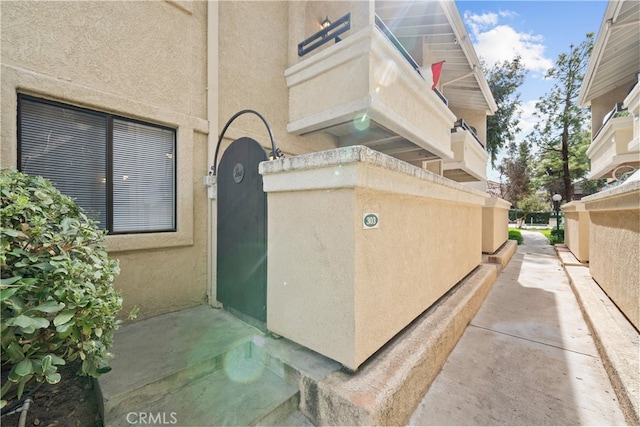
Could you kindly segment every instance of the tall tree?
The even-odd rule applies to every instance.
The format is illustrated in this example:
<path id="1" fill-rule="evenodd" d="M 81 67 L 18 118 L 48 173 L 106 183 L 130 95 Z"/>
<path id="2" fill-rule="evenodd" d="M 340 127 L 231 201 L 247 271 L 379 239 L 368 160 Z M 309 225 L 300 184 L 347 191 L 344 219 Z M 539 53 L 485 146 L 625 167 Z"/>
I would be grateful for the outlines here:
<path id="1" fill-rule="evenodd" d="M 565 193 L 563 174 L 564 174 L 564 163 L 561 151 L 549 150 L 549 151 L 539 151 L 535 164 L 534 176 L 532 183 L 535 188 L 542 189 L 544 188 L 549 196 L 556 193 Z M 584 178 L 588 172 L 590 163 L 586 153 L 591 141 L 591 135 L 588 130 L 584 130 L 576 136 L 569 152 L 568 162 L 569 168 L 569 177 L 572 184 Z M 583 180 L 583 185 L 586 180 Z"/>
<path id="2" fill-rule="evenodd" d="M 526 72 L 519 56 L 510 61 L 505 61 L 495 65 L 490 69 L 483 70 L 498 108 L 494 115 L 487 117 L 487 150 L 490 155 L 491 164 L 494 168 L 497 156 L 501 148 L 515 142 L 515 135 L 520 131 L 518 124 L 521 113 L 521 99 L 518 90 L 523 83 Z"/>
<path id="3" fill-rule="evenodd" d="M 572 201 L 572 181 L 576 176 L 575 165 L 572 170 L 571 158 L 577 156 L 576 147 L 584 143 L 583 132 L 589 117 L 589 110 L 578 106 L 577 100 L 584 75 L 593 46 L 593 33 L 588 33 L 585 40 L 577 46 L 571 45 L 569 53 L 561 53 L 556 61 L 555 66 L 548 70 L 545 77 L 555 81 L 554 85 L 549 93 L 544 96 L 537 102 L 535 115 L 540 119 L 534 128 L 531 138 L 539 148 L 541 160 L 550 161 L 559 156 L 561 165 L 562 192 L 566 201 Z"/>
<path id="4" fill-rule="evenodd" d="M 514 208 L 519 208 L 519 203 L 527 196 L 531 193 L 532 160 L 529 145 L 525 140 L 518 143 L 513 142 L 509 144 L 507 152 L 498 168 L 502 176 L 506 177 L 506 190 L 502 197 L 512 203 Z"/>

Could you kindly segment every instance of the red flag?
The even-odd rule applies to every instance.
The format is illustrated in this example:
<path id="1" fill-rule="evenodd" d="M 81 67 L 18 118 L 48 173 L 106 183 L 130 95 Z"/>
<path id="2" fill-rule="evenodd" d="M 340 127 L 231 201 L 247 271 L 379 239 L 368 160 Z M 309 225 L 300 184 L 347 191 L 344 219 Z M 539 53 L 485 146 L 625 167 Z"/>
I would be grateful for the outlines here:
<path id="1" fill-rule="evenodd" d="M 437 86 L 445 60 L 439 62 L 431 64 L 431 67 L 433 78 L 432 90 Z"/>

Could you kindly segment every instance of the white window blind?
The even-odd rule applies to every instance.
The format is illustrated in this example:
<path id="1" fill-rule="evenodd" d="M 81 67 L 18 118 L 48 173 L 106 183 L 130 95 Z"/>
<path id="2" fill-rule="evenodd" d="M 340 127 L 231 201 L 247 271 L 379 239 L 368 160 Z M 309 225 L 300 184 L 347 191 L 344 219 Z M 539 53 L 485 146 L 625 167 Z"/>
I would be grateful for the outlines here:
<path id="1" fill-rule="evenodd" d="M 108 228 L 111 233 L 124 233 L 176 231 L 175 158 L 175 130 L 57 103 L 20 95 L 18 112 L 19 146 L 19 167 L 24 173 L 45 176 L 63 193 L 73 197 L 91 218 L 99 222 L 102 228 Z"/>
<path id="2" fill-rule="evenodd" d="M 113 224 L 114 232 L 148 231 L 174 229 L 175 205 L 174 180 L 174 131 L 118 119 L 113 119 Z"/>
<path id="3" fill-rule="evenodd" d="M 64 108 L 40 102 L 23 99 L 20 104 L 20 129 L 21 169 L 25 174 L 40 175 L 50 180 L 59 191 L 75 199 L 76 203 L 83 208 L 88 216 L 99 223 L 102 228 L 106 227 L 106 150 L 107 146 L 106 133 L 107 117 L 79 110 Z"/>

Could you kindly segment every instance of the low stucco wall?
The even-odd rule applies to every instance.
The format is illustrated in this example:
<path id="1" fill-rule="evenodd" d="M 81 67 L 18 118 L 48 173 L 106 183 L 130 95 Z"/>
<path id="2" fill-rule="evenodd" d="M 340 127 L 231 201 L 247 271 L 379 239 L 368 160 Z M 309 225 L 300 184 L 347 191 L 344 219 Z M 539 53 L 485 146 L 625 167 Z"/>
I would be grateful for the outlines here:
<path id="1" fill-rule="evenodd" d="M 635 180 L 609 190 L 582 199 L 589 214 L 590 221 L 589 234 L 589 269 L 593 278 L 636 328 L 640 330 L 640 270 L 638 262 L 640 258 L 640 180 Z"/>
<path id="2" fill-rule="evenodd" d="M 355 146 L 262 163 L 260 167 L 268 197 L 268 243 L 267 328 L 339 362 L 351 369 L 355 369 L 476 267 L 481 261 L 481 245 L 482 210 L 486 198 L 484 194 L 364 147 Z M 373 227 L 365 226 L 364 218 L 369 214 L 375 214 L 379 220 Z"/>
<path id="3" fill-rule="evenodd" d="M 562 210 L 565 218 L 565 230 L 564 239 L 566 245 L 577 259 L 581 262 L 587 262 L 589 259 L 589 214 L 584 207 L 584 202 L 580 201 L 573 201 L 562 206 Z"/>
<path id="4" fill-rule="evenodd" d="M 508 239 L 508 213 L 511 203 L 505 200 L 497 198 L 487 198 L 484 206 L 482 210 L 482 252 L 492 254 L 496 252 Z"/>

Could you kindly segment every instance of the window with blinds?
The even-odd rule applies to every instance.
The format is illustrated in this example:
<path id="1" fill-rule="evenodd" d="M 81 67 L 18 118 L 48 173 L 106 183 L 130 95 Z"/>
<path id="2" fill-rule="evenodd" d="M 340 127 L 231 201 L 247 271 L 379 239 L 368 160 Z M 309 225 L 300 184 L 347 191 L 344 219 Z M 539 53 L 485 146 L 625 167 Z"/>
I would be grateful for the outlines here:
<path id="1" fill-rule="evenodd" d="M 113 234 L 124 233 L 175 231 L 176 204 L 175 183 L 175 157 L 176 133 L 173 129 L 22 95 L 18 99 L 18 109 L 19 169 L 24 173 L 43 176 L 51 181 L 61 192 L 74 198 L 89 216 Z"/>

